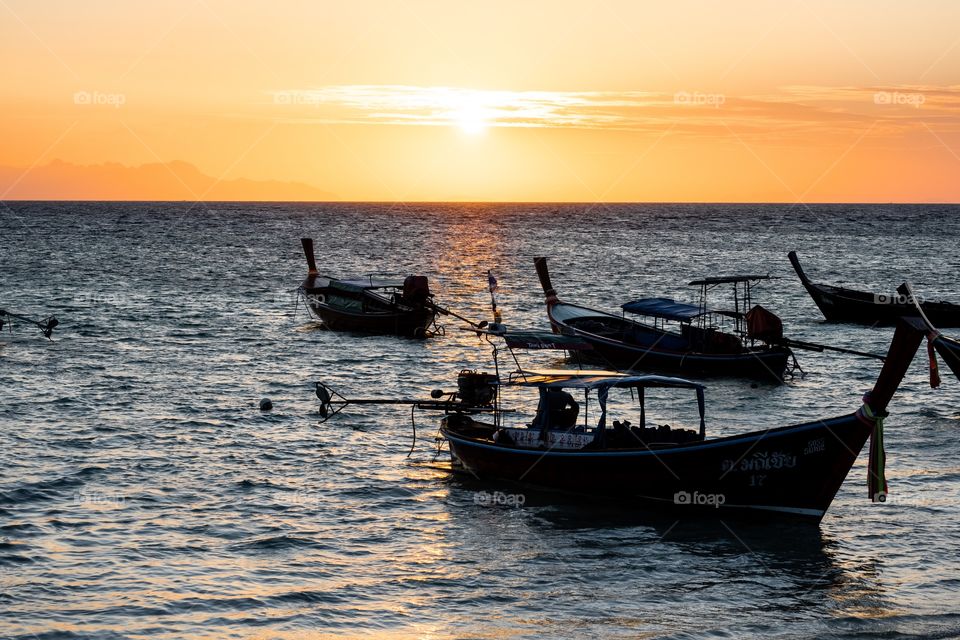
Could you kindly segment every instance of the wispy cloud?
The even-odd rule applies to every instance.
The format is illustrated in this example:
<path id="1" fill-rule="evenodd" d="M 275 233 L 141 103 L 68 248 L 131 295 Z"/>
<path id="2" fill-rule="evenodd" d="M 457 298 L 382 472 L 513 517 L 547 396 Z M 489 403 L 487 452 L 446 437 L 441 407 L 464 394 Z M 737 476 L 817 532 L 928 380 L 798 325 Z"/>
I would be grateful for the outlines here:
<path id="1" fill-rule="evenodd" d="M 291 89 L 271 92 L 273 104 L 287 108 L 282 117 L 295 120 L 347 124 L 419 126 L 461 126 L 471 123 L 501 127 L 661 131 L 668 125 L 680 133 L 708 134 L 727 132 L 732 125 L 747 131 L 772 131 L 784 135 L 821 131 L 862 130 L 864 123 L 879 123 L 878 133 L 922 127 L 924 122 L 935 118 L 943 125 L 960 131 L 960 86 L 881 86 L 857 87 L 793 86 L 781 88 L 777 94 L 734 96 L 692 89 L 671 94 L 641 91 L 513 91 L 398 85 L 340 85 L 309 89 Z"/>
<path id="2" fill-rule="evenodd" d="M 457 125 L 465 118 L 481 118 L 491 126 L 514 127 L 541 127 L 594 128 L 623 125 L 630 121 L 625 111 L 655 106 L 662 96 L 645 92 L 560 92 L 481 90 L 447 87 L 421 87 L 402 85 L 341 85 L 312 89 L 296 89 L 272 92 L 274 104 L 309 106 L 322 111 L 314 117 L 331 116 L 338 121 L 359 124 L 379 124 L 441 126 Z"/>

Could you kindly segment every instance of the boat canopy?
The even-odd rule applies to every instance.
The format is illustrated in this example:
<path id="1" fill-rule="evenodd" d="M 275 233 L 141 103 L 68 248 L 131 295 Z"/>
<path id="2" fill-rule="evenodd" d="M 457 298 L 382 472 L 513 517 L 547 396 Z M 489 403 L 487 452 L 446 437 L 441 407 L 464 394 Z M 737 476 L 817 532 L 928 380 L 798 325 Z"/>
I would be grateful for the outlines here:
<path id="1" fill-rule="evenodd" d="M 746 282 L 751 282 L 763 280 L 774 279 L 774 277 L 769 275 L 737 275 L 733 276 L 729 276 L 709 277 L 689 282 L 688 285 L 693 286 L 715 285 L 718 284 Z"/>
<path id="2" fill-rule="evenodd" d="M 702 391 L 705 387 L 698 383 L 681 378 L 655 375 L 628 375 L 616 372 L 572 370 L 521 370 L 512 375 L 512 384 L 521 386 L 560 388 L 607 389 L 618 387 L 628 388 L 651 387 L 688 388 Z"/>
<path id="3" fill-rule="evenodd" d="M 689 321 L 710 311 L 703 311 L 699 306 L 678 302 L 668 298 L 642 298 L 623 304 L 622 309 L 627 312 L 639 315 L 649 316 L 684 322 Z"/>
<path id="4" fill-rule="evenodd" d="M 565 371 L 551 370 L 541 371 L 533 370 L 517 372 L 518 380 L 511 376 L 511 384 L 520 386 L 537 387 L 541 389 L 541 395 L 547 389 L 576 389 L 596 390 L 600 409 L 600 415 L 595 441 L 602 444 L 605 430 L 609 392 L 613 388 L 638 388 L 642 416 L 644 411 L 644 388 L 683 388 L 695 390 L 699 415 L 699 430 L 701 438 L 705 437 L 705 386 L 682 378 L 653 375 L 627 375 L 613 372 L 591 371 Z"/>
<path id="5" fill-rule="evenodd" d="M 372 289 L 403 288 L 403 281 L 382 280 L 360 277 L 361 278 L 341 279 L 329 278 L 329 286 L 332 288 L 355 292 Z"/>

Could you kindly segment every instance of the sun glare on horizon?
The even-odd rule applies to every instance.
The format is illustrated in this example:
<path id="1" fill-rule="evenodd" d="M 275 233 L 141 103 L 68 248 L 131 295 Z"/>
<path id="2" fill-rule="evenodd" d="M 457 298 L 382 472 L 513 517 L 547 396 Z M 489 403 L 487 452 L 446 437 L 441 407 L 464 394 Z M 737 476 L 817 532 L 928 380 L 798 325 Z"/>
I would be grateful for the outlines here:
<path id="1" fill-rule="evenodd" d="M 960 83 L 959 2 L 931 0 L 875 8 L 868 0 L 773 3 L 750 0 L 735 12 L 715 3 L 644 3 L 610 0 L 597 12 L 578 2 L 488 3 L 410 2 L 296 3 L 281 10 L 269 4 L 182 0 L 150 4 L 102 0 L 92 14 L 77 3 L 57 3 L 57 12 L 29 0 L 0 0 L 0 13 L 7 16 L 0 48 L 15 63 L 3 66 L 0 87 L 0 199 L 5 200 L 234 198 L 251 200 L 588 201 L 861 202 L 960 202 Z"/>

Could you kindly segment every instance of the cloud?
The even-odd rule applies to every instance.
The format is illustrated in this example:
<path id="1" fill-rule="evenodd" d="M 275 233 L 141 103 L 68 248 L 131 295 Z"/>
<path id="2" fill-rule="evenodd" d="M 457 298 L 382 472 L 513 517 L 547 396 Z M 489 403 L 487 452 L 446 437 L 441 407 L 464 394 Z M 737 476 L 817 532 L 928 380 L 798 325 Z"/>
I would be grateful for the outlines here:
<path id="1" fill-rule="evenodd" d="M 299 122 L 319 122 L 336 124 L 413 126 L 456 126 L 468 119 L 493 127 L 658 131 L 669 127 L 678 134 L 724 134 L 733 129 L 749 134 L 800 135 L 859 131 L 872 124 L 880 134 L 921 128 L 924 122 L 936 120 L 941 129 L 960 131 L 960 86 L 880 86 L 858 87 L 788 86 L 771 95 L 737 96 L 691 88 L 670 94 L 642 91 L 512 91 L 400 85 L 337 85 L 311 89 L 292 89 L 272 92 L 273 104 L 289 108 L 283 117 Z"/>

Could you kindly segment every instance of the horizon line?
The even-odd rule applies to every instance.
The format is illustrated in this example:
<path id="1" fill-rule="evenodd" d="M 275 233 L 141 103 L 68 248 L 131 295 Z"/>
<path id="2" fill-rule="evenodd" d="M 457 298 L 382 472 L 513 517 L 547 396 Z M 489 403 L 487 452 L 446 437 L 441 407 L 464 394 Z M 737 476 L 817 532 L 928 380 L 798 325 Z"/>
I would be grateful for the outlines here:
<path id="1" fill-rule="evenodd" d="M 629 200 L 587 201 L 565 200 L 369 200 L 362 199 L 324 200 L 194 200 L 186 199 L 176 200 L 154 199 L 72 199 L 0 198 L 0 203 L 124 203 L 198 204 L 205 203 L 262 204 L 424 204 L 546 204 L 569 205 L 595 205 L 663 204 L 772 205 L 806 206 L 811 205 L 909 205 L 913 206 L 934 205 L 942 205 L 953 206 L 960 205 L 960 201 L 760 201 L 734 200 Z"/>

